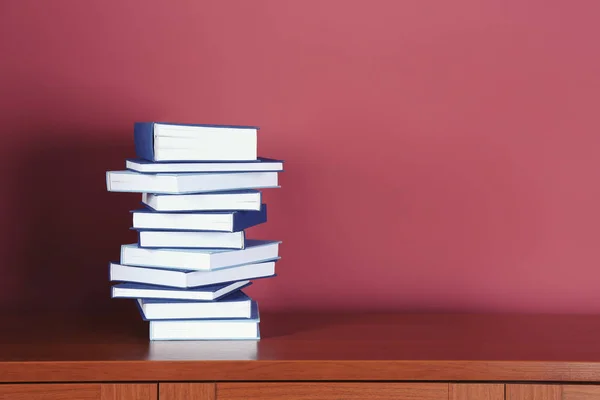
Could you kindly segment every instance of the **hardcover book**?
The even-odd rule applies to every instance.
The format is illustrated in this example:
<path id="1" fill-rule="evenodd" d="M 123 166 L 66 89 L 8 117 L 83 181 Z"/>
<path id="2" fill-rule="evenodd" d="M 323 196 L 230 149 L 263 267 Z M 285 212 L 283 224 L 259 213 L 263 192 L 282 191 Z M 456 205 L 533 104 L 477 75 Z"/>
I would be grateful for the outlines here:
<path id="1" fill-rule="evenodd" d="M 240 281 L 228 282 L 187 289 L 176 288 L 160 285 L 152 285 L 128 282 L 113 285 L 111 289 L 113 298 L 121 298 L 136 299 L 140 298 L 149 299 L 165 299 L 207 301 L 212 301 L 217 300 L 235 291 L 246 287 L 252 284 L 249 280 L 242 280 Z"/>
<path id="2" fill-rule="evenodd" d="M 137 299 L 138 307 L 144 320 L 177 320 L 200 319 L 213 319 L 250 318 L 251 314 L 252 300 L 243 291 L 239 290 L 229 295 L 228 295 L 217 301 L 166 300 L 162 299 Z"/>
<path id="3" fill-rule="evenodd" d="M 241 265 L 236 267 L 226 268 L 210 271 L 193 271 L 143 267 L 126 265 L 115 263 L 110 263 L 110 270 L 109 279 L 112 281 L 141 283 L 151 285 L 158 285 L 176 288 L 191 288 L 230 282 L 250 280 L 254 280 L 260 278 L 271 277 L 275 275 L 275 265 L 277 260 Z"/>
<path id="4" fill-rule="evenodd" d="M 258 157 L 255 161 L 218 162 L 211 161 L 195 162 L 177 162 L 173 161 L 167 162 L 154 162 L 142 159 L 127 159 L 125 165 L 126 169 L 144 173 L 170 173 L 193 172 L 250 172 L 283 171 L 283 161 L 263 157 Z"/>
<path id="5" fill-rule="evenodd" d="M 135 122 L 134 127 L 134 144 L 137 157 L 151 161 L 257 161 L 257 133 L 259 128 L 250 126 L 187 124 L 148 122 Z"/>
<path id="6" fill-rule="evenodd" d="M 240 232 L 246 229 L 267 222 L 267 205 L 263 203 L 260 210 L 222 211 L 199 211 L 167 212 L 155 211 L 145 208 L 132 211 L 133 220 L 132 227 L 137 230 L 159 230 L 192 231 L 235 232 Z"/>

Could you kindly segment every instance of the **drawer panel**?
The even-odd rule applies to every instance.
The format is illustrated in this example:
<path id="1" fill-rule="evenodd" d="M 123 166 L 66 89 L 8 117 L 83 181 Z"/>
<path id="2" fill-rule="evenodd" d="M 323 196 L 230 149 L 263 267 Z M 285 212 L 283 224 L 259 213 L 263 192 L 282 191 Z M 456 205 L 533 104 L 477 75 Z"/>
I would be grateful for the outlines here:
<path id="1" fill-rule="evenodd" d="M 325 383 L 321 382 L 313 383 L 270 382 L 268 383 L 221 383 L 217 384 L 216 396 L 217 400 L 278 400 L 282 399 L 291 400 L 363 400 L 367 399 L 372 400 L 448 400 L 448 383 Z"/>

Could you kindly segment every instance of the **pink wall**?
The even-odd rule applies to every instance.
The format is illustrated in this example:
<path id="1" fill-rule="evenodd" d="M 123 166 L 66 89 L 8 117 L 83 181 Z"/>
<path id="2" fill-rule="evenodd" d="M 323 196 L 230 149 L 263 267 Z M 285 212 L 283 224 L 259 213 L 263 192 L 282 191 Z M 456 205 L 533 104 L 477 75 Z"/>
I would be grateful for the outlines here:
<path id="1" fill-rule="evenodd" d="M 382 1 L 273 0 L 237 1 L 44 1 L 8 0 L 0 4 L 0 172 L 1 176 L 0 307 L 87 307 L 108 305 L 107 261 L 118 258 L 119 244 L 134 241 L 128 210 L 137 205 L 139 196 L 105 192 L 104 171 L 123 168 L 125 157 L 133 155 L 132 125 L 135 120 L 260 124 L 260 154 L 287 160 L 281 189 L 265 193 L 270 212 L 268 224 L 252 231 L 252 236 L 284 240 L 278 278 L 255 283 L 250 292 L 265 309 L 375 309 L 600 312 L 600 116 L 599 1 Z"/>

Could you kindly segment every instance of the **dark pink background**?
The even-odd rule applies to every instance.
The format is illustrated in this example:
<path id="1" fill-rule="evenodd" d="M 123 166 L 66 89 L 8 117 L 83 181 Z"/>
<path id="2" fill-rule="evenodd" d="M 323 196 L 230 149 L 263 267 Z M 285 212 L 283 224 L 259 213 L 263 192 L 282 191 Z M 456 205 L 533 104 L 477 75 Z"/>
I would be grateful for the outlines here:
<path id="1" fill-rule="evenodd" d="M 600 312 L 600 45 L 600 2 L 589 1 L 398 1 L 259 0 L 249 1 L 65 1 L 4 0 L 0 4 L 0 214 L 0 306 L 41 308 L 102 307 L 110 304 L 107 263 L 118 258 L 120 244 L 134 241 L 129 210 L 139 202 L 139 195 L 106 192 L 104 171 L 124 168 L 124 158 L 133 155 L 132 124 L 139 120 L 260 125 L 260 155 L 287 160 L 281 189 L 268 191 L 269 223 L 251 231 L 251 236 L 283 240 L 278 278 L 257 282 L 248 292 L 260 301 L 261 309 L 370 309 L 559 312 Z"/>

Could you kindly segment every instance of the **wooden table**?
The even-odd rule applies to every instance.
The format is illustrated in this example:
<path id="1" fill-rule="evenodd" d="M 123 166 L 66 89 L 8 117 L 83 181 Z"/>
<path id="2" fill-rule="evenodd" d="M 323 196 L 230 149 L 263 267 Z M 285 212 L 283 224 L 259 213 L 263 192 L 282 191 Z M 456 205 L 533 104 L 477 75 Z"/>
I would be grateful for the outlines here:
<path id="1" fill-rule="evenodd" d="M 5 316 L 0 333 L 0 399 L 20 400 L 25 399 L 179 400 L 306 399 L 386 399 L 529 399 L 600 399 L 600 316 L 550 315 L 366 314 L 262 314 L 261 341 L 149 342 L 147 326 L 133 308 L 125 312 Z"/>

